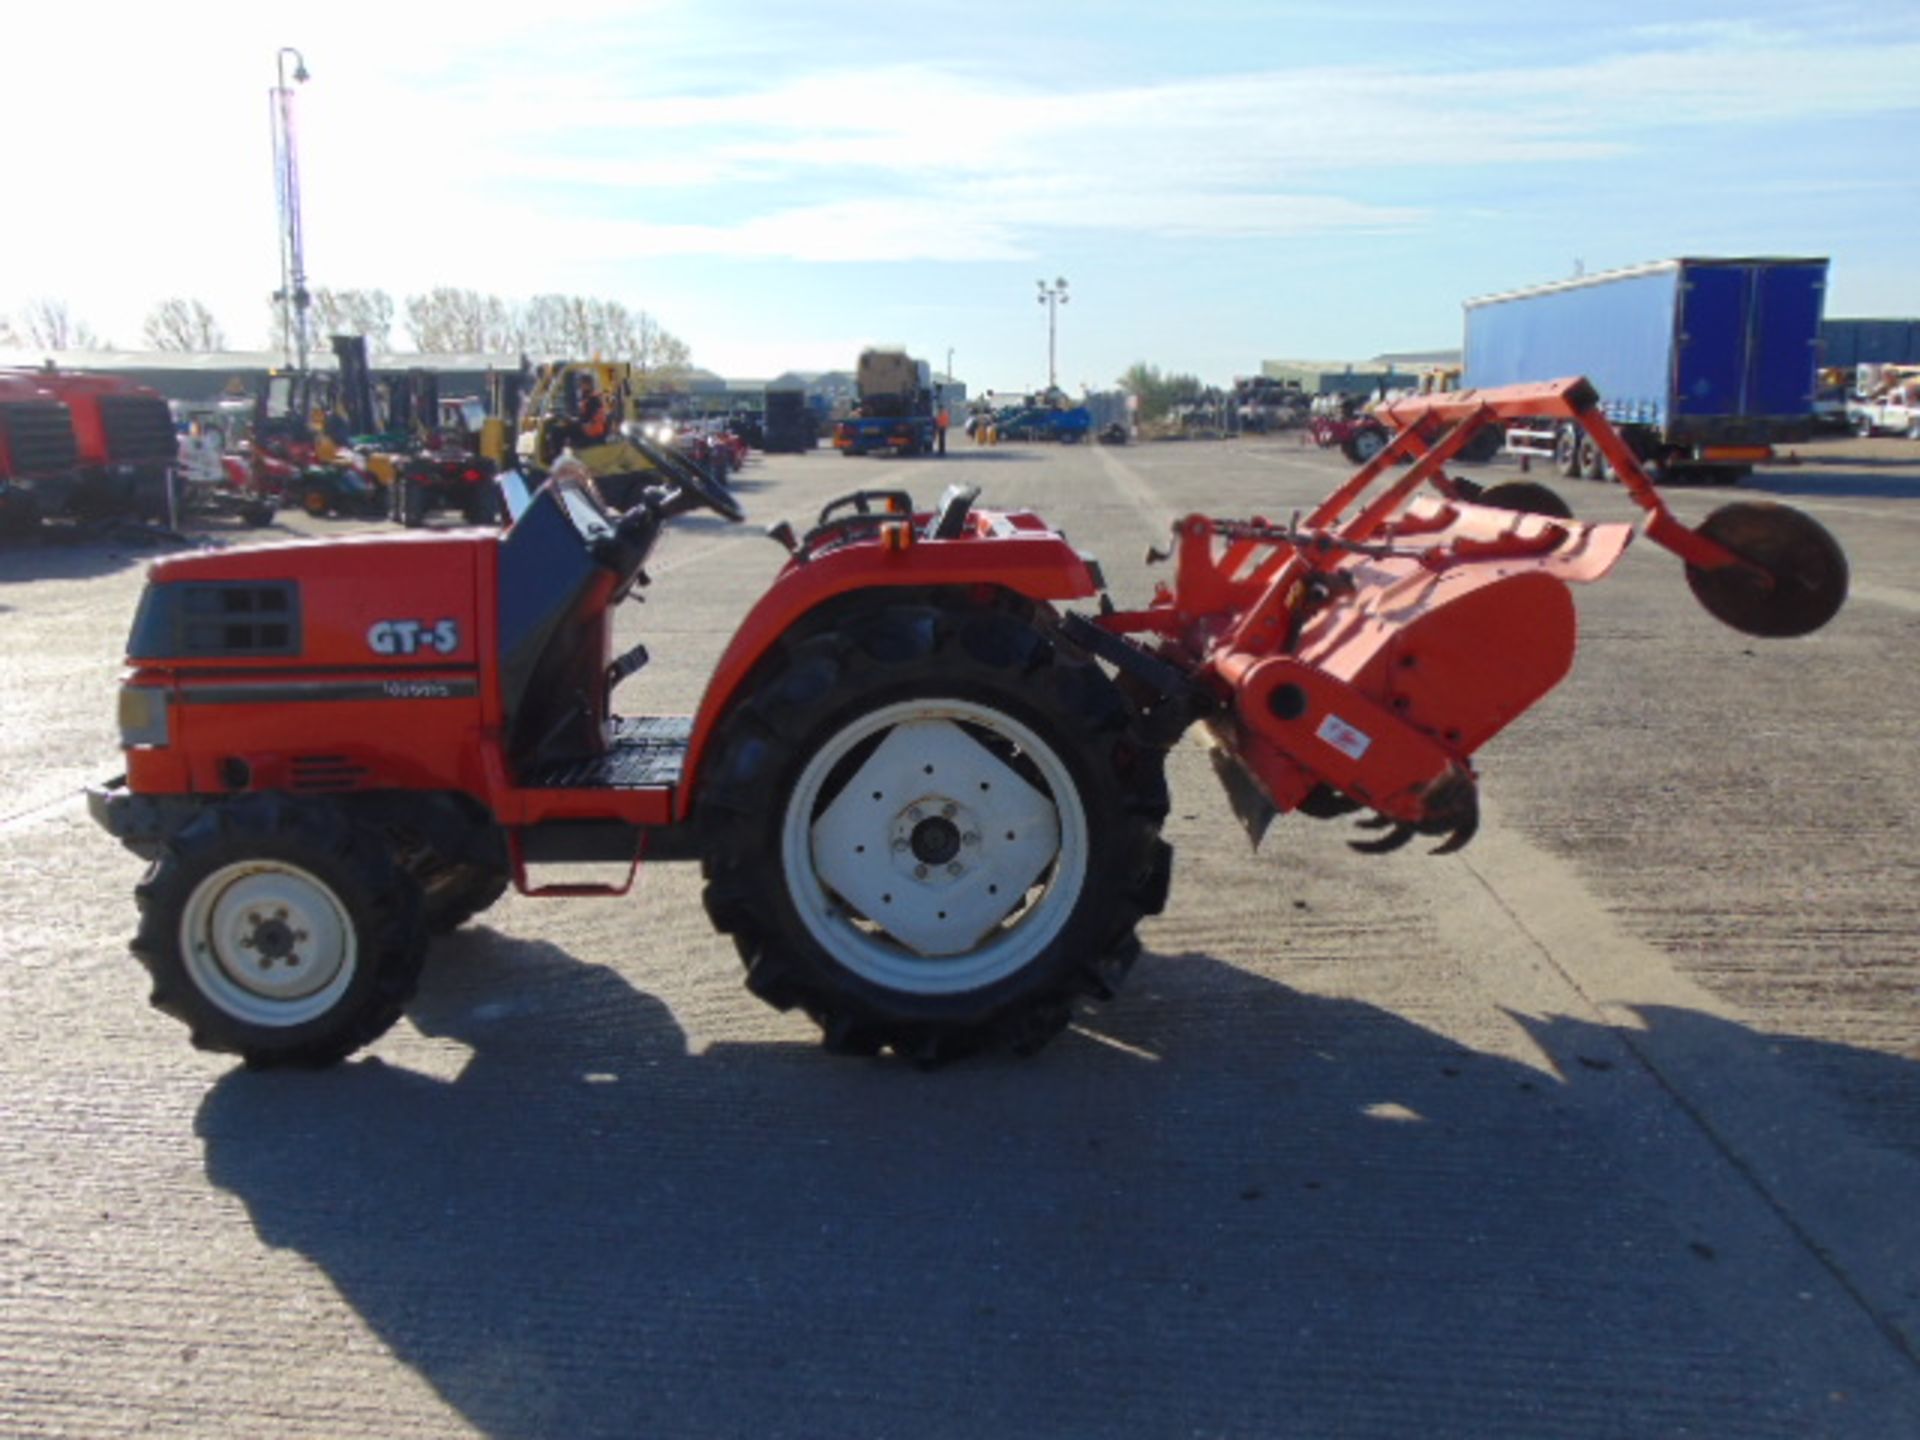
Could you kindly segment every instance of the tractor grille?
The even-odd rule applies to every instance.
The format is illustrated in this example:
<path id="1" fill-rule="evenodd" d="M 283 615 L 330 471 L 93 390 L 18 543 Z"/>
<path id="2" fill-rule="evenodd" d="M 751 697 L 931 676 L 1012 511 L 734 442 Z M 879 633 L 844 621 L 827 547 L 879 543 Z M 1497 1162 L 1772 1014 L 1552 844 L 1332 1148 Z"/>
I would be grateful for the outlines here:
<path id="1" fill-rule="evenodd" d="M 530 788 L 645 788 L 671 786 L 679 781 L 691 732 L 690 717 L 615 718 L 612 743 L 605 753 L 547 764 L 524 777 L 524 784 Z"/>
<path id="2" fill-rule="evenodd" d="M 318 793 L 344 791 L 359 788 L 369 773 L 367 767 L 341 755 L 302 755 L 292 757 L 289 764 L 289 782 L 292 790 L 304 793 Z"/>
<path id="3" fill-rule="evenodd" d="M 52 474 L 70 471 L 76 463 L 77 449 L 69 411 L 63 403 L 49 401 L 27 401 L 0 405 L 0 437 L 11 457 L 14 472 L 21 475 Z"/>
<path id="4" fill-rule="evenodd" d="M 298 631 L 294 587 L 290 582 L 242 583 L 227 582 L 182 585 L 179 654 L 190 656 L 279 655 L 298 653 Z"/>
<path id="5" fill-rule="evenodd" d="M 106 441 L 107 457 L 111 462 L 148 465 L 173 463 L 177 453 L 176 437 L 165 400 L 155 396 L 109 395 L 100 397 L 99 406 Z"/>

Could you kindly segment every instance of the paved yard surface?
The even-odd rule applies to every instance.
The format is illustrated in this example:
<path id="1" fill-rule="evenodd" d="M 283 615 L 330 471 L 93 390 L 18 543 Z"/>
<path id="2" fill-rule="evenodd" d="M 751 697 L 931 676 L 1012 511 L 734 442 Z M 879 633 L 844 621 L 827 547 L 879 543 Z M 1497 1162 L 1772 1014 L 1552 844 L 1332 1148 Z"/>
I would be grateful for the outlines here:
<path id="1" fill-rule="evenodd" d="M 826 1056 L 805 1021 L 766 1010 L 742 989 L 731 947 L 708 930 L 691 867 L 655 866 L 625 900 L 507 900 L 437 948 L 410 1016 L 366 1055 L 325 1074 L 252 1073 L 191 1050 L 126 953 L 140 864 L 89 825 L 76 791 L 115 767 L 114 679 L 146 556 L 100 545 L 0 551 L 0 1435 L 39 1436 L 1291 1436 L 1891 1436 L 1920 1433 L 1920 445 L 1845 441 L 1752 480 L 1827 522 L 1850 552 L 1855 597 L 1832 627 L 1801 642 L 1754 642 L 1710 621 L 1666 552 L 1637 544 L 1611 579 L 1580 594 L 1584 644 L 1572 679 L 1480 755 L 1488 824 L 1462 855 L 1357 856 L 1340 823 L 1284 818 L 1251 853 L 1195 740 L 1173 754 L 1175 890 L 1127 990 L 1035 1059 L 986 1058 L 935 1071 Z M 620 618 L 656 659 L 620 693 L 635 713 L 690 711 L 727 636 L 781 558 L 758 530 L 856 484 L 978 482 L 986 503 L 1031 503 L 1100 557 L 1122 605 L 1147 598 L 1143 550 L 1186 510 L 1286 517 L 1335 483 L 1340 462 L 1283 439 L 1111 449 L 957 448 L 944 462 L 758 457 L 742 478 L 753 525 L 684 522 L 659 554 L 649 599 Z M 1629 517 L 1618 489 L 1563 485 L 1583 517 Z M 1729 495 L 1687 489 L 1674 505 L 1695 520 Z M 289 518 L 307 534 L 369 527 Z"/>

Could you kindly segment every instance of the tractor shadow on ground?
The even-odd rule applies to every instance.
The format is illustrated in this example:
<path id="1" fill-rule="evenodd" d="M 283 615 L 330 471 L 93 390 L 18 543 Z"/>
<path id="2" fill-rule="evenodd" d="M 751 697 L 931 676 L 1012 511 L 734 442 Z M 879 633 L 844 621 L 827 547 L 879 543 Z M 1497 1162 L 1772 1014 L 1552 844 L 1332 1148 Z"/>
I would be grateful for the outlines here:
<path id="1" fill-rule="evenodd" d="M 694 1056 L 671 1012 L 612 970 L 479 928 L 440 956 L 410 1017 L 419 1029 L 472 1049 L 452 1081 L 365 1059 L 322 1074 L 229 1072 L 204 1099 L 197 1124 L 211 1181 L 242 1199 L 262 1240 L 308 1257 L 389 1348 L 478 1430 L 493 1437 L 910 1434 L 918 1436 L 1375 1434 L 1903 1433 L 1914 1392 L 1862 1394 L 1837 1412 L 1864 1326 L 1776 1334 L 1786 1297 L 1749 1307 L 1772 1263 L 1731 1243 L 1620 1097 L 1645 1074 L 1604 1060 L 1619 1049 L 1616 1032 L 1559 1017 L 1537 1022 L 1555 1072 L 1476 1051 L 1374 1005 L 1297 993 L 1203 956 L 1145 957 L 1127 995 L 1033 1060 L 984 1058 L 927 1074 L 887 1061 L 836 1060 L 805 1044 L 721 1045 Z M 1774 1039 L 1688 1011 L 1642 1017 L 1734 1061 L 1765 1053 Z"/>

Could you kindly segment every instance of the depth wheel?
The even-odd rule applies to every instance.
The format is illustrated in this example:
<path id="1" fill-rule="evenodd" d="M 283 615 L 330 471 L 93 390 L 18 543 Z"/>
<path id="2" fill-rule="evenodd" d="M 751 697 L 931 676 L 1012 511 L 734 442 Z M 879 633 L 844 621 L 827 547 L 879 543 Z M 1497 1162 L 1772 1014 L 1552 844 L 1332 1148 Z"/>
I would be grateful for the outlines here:
<path id="1" fill-rule="evenodd" d="M 744 693 L 718 736 L 698 801 L 709 916 L 736 940 L 753 991 L 779 1008 L 802 1007 L 821 1025 L 830 1048 L 868 1054 L 885 1047 L 927 1065 L 995 1045 L 1031 1052 L 1066 1026 L 1076 996 L 1111 997 L 1138 953 L 1137 921 L 1163 907 L 1171 852 L 1158 836 L 1167 807 L 1162 751 L 1137 735 L 1118 689 L 1090 659 L 1061 650 L 1020 605 L 842 607 L 843 624 L 792 637 Z"/>
<path id="2" fill-rule="evenodd" d="M 1711 571 L 1687 565 L 1688 584 L 1703 607 L 1725 624 L 1744 633 L 1767 638 L 1797 637 L 1820 629 L 1840 611 L 1848 592 L 1849 568 L 1843 551 L 1826 529 L 1801 511 L 1772 502 L 1737 502 L 1717 509 L 1698 528 L 1698 532 L 1767 572 L 1770 584 L 1740 565 Z"/>
<path id="3" fill-rule="evenodd" d="M 135 892 L 142 918 L 131 948 L 153 975 L 152 1004 L 186 1024 L 198 1048 L 240 1054 L 252 1065 L 325 1065 L 339 1060 L 389 1030 L 415 991 L 426 946 L 419 887 L 395 865 L 380 837 L 353 826 L 335 805 L 259 793 L 211 806 L 174 835 Z"/>
<path id="4" fill-rule="evenodd" d="M 1475 503 L 1492 507 L 1562 519 L 1573 519 L 1573 510 L 1559 494 L 1546 485 L 1529 481 L 1508 481 L 1490 487 L 1481 494 Z"/>

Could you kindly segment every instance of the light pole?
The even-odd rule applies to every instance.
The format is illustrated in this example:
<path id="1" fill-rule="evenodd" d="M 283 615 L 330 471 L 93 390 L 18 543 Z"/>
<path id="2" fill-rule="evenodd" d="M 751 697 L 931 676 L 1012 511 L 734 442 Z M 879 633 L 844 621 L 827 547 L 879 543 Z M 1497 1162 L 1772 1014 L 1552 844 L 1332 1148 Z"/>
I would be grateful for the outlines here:
<path id="1" fill-rule="evenodd" d="M 292 98 L 285 62 L 290 54 L 295 60 L 292 81 L 304 84 L 310 77 L 301 53 L 293 47 L 281 47 L 276 56 L 277 84 L 270 95 L 277 205 L 281 224 L 280 245 L 281 286 L 274 298 L 280 304 L 289 365 L 297 373 L 304 372 L 307 361 L 306 314 L 310 299 L 306 284 L 300 208 L 298 167 L 293 125 Z"/>
<path id="2" fill-rule="evenodd" d="M 1036 280 L 1038 291 L 1037 302 L 1048 307 L 1049 352 L 1048 371 L 1048 392 L 1056 390 L 1056 325 L 1057 307 L 1068 302 L 1068 281 L 1063 277 L 1058 277 L 1050 288 L 1045 280 Z"/>

